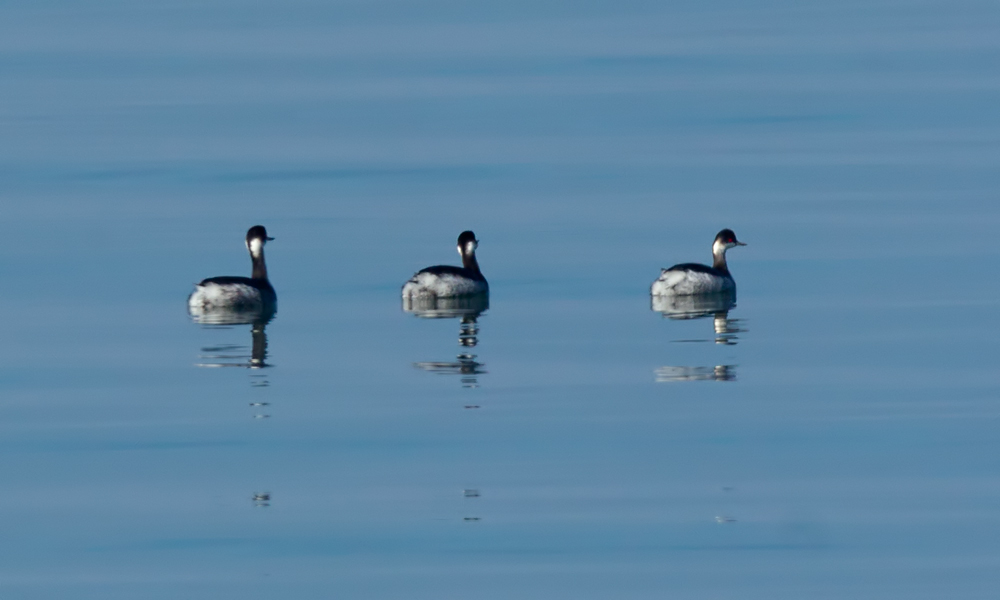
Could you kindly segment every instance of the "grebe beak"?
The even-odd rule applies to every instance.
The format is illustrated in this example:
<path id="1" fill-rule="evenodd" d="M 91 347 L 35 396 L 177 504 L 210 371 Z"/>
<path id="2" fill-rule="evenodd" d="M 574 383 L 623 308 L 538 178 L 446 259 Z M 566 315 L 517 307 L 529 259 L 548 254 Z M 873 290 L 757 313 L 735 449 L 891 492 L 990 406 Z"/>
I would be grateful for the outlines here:
<path id="1" fill-rule="evenodd" d="M 737 241 L 735 241 L 735 244 L 738 246 L 746 246 L 747 244 L 743 242 Z"/>
<path id="2" fill-rule="evenodd" d="M 272 241 L 276 238 L 272 237 L 266 237 L 265 240 L 268 241 Z"/>

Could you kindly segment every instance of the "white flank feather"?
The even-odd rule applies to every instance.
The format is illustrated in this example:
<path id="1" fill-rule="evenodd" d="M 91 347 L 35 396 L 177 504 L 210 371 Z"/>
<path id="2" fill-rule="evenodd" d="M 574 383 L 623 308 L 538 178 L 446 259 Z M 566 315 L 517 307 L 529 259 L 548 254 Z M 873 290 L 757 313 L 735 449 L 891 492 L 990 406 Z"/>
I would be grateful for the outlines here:
<path id="1" fill-rule="evenodd" d="M 222 285 L 215 283 L 199 284 L 189 298 L 189 308 L 192 314 L 203 311 L 219 309 L 263 310 L 264 300 L 259 289 L 248 285 L 236 283 L 229 283 Z"/>
<path id="2" fill-rule="evenodd" d="M 651 286 L 651 294 L 655 296 L 662 295 L 683 295 L 706 294 L 735 291 L 735 284 L 731 277 L 724 277 L 702 272 L 686 270 L 664 270 L 661 275 Z"/>
<path id="3" fill-rule="evenodd" d="M 403 298 L 426 297 L 450 297 L 483 293 L 488 290 L 487 285 L 483 282 L 448 273 L 438 275 L 433 273 L 421 272 L 413 276 L 402 288 L 402 294 Z"/>

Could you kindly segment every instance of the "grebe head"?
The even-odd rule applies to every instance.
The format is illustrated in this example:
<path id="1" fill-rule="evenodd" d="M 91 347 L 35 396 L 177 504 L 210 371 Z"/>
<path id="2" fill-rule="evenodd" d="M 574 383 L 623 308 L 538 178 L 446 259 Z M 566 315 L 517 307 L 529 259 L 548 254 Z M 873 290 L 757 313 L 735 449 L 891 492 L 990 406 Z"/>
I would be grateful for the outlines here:
<path id="1" fill-rule="evenodd" d="M 713 244 L 713 255 L 724 254 L 727 249 L 737 246 L 745 246 L 746 244 L 737 240 L 734 232 L 729 229 L 724 229 L 718 233 Z"/>
<path id="2" fill-rule="evenodd" d="M 473 255 L 478 245 L 478 241 L 472 231 L 464 231 L 459 236 L 457 244 L 457 248 L 460 255 L 464 257 Z"/>
<path id="3" fill-rule="evenodd" d="M 265 227 L 258 225 L 249 229 L 246 236 L 246 245 L 251 255 L 255 258 L 261 256 L 264 244 L 268 241 L 275 239 L 267 236 Z"/>

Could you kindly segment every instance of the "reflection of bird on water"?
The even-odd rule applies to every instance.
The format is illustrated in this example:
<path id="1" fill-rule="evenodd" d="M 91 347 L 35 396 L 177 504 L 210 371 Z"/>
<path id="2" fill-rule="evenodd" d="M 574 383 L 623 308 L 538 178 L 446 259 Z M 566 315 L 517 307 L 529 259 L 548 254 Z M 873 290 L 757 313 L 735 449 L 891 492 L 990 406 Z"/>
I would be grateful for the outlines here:
<path id="1" fill-rule="evenodd" d="M 430 296 L 404 297 L 402 303 L 403 311 L 421 318 L 454 318 L 470 316 L 474 319 L 489 308 L 489 296 L 485 294 L 470 295 L 444 298 L 439 298 Z"/>
<path id="2" fill-rule="evenodd" d="M 252 259 L 252 277 L 223 276 L 206 279 L 197 284 L 195 290 L 188 298 L 189 311 L 194 317 L 220 310 L 242 312 L 250 311 L 275 313 L 277 303 L 276 294 L 268 279 L 264 255 L 264 245 L 270 240 L 264 227 L 259 225 L 251 228 L 247 233 L 245 242 Z"/>
<path id="3" fill-rule="evenodd" d="M 439 265 L 426 268 L 418 272 L 403 285 L 402 298 L 447 298 L 477 294 L 488 294 L 489 286 L 479 267 L 475 254 L 478 243 L 473 232 L 465 231 L 459 235 L 457 248 L 464 266 Z"/>
<path id="4" fill-rule="evenodd" d="M 735 365 L 719 365 L 714 367 L 668 366 L 664 366 L 655 370 L 656 382 L 703 381 L 736 381 Z"/>
<path id="5" fill-rule="evenodd" d="M 737 334 L 746 331 L 740 327 L 741 319 L 732 319 L 728 318 L 728 311 L 726 312 L 716 313 L 713 320 L 714 330 L 716 334 L 715 343 L 726 345 L 736 345 L 738 338 Z"/>
<path id="6" fill-rule="evenodd" d="M 266 363 L 267 353 L 267 341 L 266 326 L 273 317 L 273 313 L 266 313 L 243 311 L 217 311 L 212 312 L 210 318 L 206 315 L 195 316 L 195 321 L 211 328 L 230 328 L 234 325 L 250 324 L 252 340 L 249 357 L 244 353 L 247 346 L 237 345 L 227 345 L 202 348 L 201 359 L 216 361 L 197 364 L 201 367 L 243 367 L 253 369 L 258 369 L 270 366 Z M 265 381 L 261 385 L 268 385 Z"/>
<path id="7" fill-rule="evenodd" d="M 724 293 L 678 296 L 651 296 L 651 310 L 661 313 L 664 317 L 674 320 L 688 320 L 712 317 L 714 321 L 715 339 L 716 344 L 735 345 L 738 339 L 737 334 L 742 332 L 739 319 L 729 319 L 728 312 L 735 307 L 736 292 L 722 292 Z"/>
<path id="8" fill-rule="evenodd" d="M 463 349 L 456 357 L 455 362 L 418 362 L 413 364 L 417 368 L 439 374 L 453 374 L 460 375 L 463 386 L 473 388 L 478 386 L 478 375 L 486 373 L 483 363 L 477 361 L 477 356 L 467 350 L 478 346 L 478 317 L 489 308 L 488 296 L 484 294 L 451 298 L 403 298 L 403 310 L 422 318 L 461 318 L 459 344 Z"/>
<path id="9" fill-rule="evenodd" d="M 709 266 L 695 263 L 686 263 L 674 265 L 668 269 L 663 269 L 660 276 L 651 286 L 651 295 L 656 296 L 707 294 L 722 292 L 735 292 L 736 286 L 727 266 L 726 251 L 731 247 L 747 245 L 738 241 L 732 230 L 724 229 L 718 233 L 713 243 L 713 266 Z"/>
<path id="10" fill-rule="evenodd" d="M 696 295 L 681 295 L 651 296 L 651 310 L 662 313 L 666 317 L 677 320 L 702 318 L 710 315 L 728 311 L 735 307 L 736 296 L 735 292 L 724 292 L 720 293 Z"/>
<path id="11" fill-rule="evenodd" d="M 652 296 L 651 309 L 672 320 L 690 320 L 712 318 L 716 344 L 731 345 L 737 344 L 737 334 L 743 331 L 739 326 L 740 319 L 732 319 L 728 317 L 729 311 L 735 307 L 736 295 L 734 291 L 713 294 Z M 733 381 L 737 379 L 735 365 L 718 365 L 714 366 L 664 366 L 655 370 L 656 382 L 709 381 Z M 675 340 L 679 341 L 710 341 L 708 340 Z"/>

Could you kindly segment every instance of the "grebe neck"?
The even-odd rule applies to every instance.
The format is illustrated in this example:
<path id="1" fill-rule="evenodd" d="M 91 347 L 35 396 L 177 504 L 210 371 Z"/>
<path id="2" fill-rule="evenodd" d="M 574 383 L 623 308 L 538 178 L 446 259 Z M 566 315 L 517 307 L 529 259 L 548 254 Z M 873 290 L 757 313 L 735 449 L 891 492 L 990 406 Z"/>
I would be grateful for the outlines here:
<path id="1" fill-rule="evenodd" d="M 729 274 L 726 258 L 726 250 L 724 247 L 719 251 L 713 252 L 713 268 L 718 270 L 726 274 Z"/>
<path id="2" fill-rule="evenodd" d="M 481 277 L 482 275 L 474 252 L 463 252 L 462 257 L 463 267 L 468 270 L 472 271 L 477 276 Z"/>
<path id="3" fill-rule="evenodd" d="M 257 253 L 252 254 L 252 273 L 251 278 L 257 280 L 268 280 L 268 275 L 264 257 L 263 248 Z"/>

